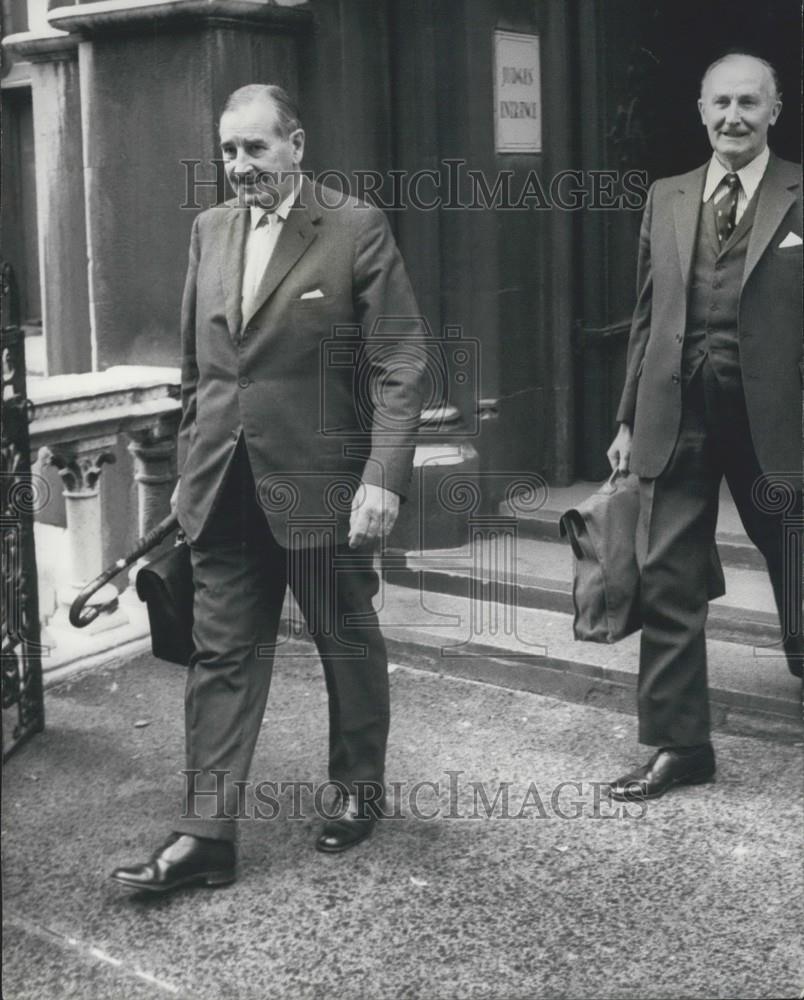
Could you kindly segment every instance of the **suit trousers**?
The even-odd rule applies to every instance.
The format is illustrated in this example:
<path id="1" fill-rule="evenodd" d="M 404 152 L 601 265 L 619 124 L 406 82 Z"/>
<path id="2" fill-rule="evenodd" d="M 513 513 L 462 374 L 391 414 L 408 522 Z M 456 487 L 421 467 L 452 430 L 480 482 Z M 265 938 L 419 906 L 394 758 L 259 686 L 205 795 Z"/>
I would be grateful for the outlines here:
<path id="1" fill-rule="evenodd" d="M 801 490 L 789 482 L 778 491 L 763 488 L 762 473 L 753 447 L 742 385 L 721 382 L 706 358 L 683 382 L 681 426 L 676 444 L 667 466 L 656 479 L 640 479 L 640 517 L 636 551 L 641 572 L 640 600 L 643 622 L 638 683 L 639 740 L 646 745 L 682 747 L 706 743 L 710 738 L 705 625 L 707 616 L 710 554 L 716 528 L 720 485 L 724 475 L 748 536 L 765 558 L 782 624 L 783 645 L 756 657 L 758 668 L 771 669 L 782 655 L 799 658 L 804 652 L 801 629 Z"/>
<path id="2" fill-rule="evenodd" d="M 372 601 L 380 586 L 370 552 L 355 552 L 333 543 L 296 551 L 285 550 L 275 539 L 259 504 L 244 442 L 241 437 L 209 521 L 191 550 L 194 582 L 194 653 L 190 663 L 185 696 L 186 776 L 184 802 L 175 831 L 210 838 L 234 839 L 245 786 L 268 695 L 281 612 L 287 587 L 291 587 L 321 657 L 329 699 L 329 778 L 354 794 L 370 786 L 373 798 L 381 794 L 389 721 L 389 691 L 386 649 Z"/>

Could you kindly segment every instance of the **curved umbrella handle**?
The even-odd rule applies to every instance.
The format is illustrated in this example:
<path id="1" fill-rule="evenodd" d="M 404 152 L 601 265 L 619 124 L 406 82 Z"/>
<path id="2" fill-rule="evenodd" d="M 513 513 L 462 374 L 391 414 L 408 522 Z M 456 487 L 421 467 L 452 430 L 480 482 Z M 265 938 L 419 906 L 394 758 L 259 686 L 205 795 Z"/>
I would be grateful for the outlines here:
<path id="1" fill-rule="evenodd" d="M 133 550 L 126 556 L 119 559 L 86 585 L 82 589 L 71 604 L 68 621 L 76 628 L 83 628 L 95 620 L 101 613 L 109 608 L 110 604 L 86 606 L 90 598 L 114 577 L 134 563 L 168 536 L 179 527 L 177 515 L 173 512 L 137 541 Z"/>

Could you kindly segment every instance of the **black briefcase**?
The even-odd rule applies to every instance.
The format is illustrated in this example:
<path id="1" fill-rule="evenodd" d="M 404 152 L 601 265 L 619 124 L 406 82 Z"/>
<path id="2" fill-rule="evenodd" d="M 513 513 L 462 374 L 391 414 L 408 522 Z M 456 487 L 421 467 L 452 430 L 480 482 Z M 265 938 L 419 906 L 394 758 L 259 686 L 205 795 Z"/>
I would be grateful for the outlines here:
<path id="1" fill-rule="evenodd" d="M 136 579 L 137 596 L 146 603 L 149 617 L 153 654 L 160 659 L 187 666 L 193 651 L 192 633 L 193 619 L 193 584 L 190 551 L 187 542 L 180 542 L 167 552 L 139 570 Z"/>

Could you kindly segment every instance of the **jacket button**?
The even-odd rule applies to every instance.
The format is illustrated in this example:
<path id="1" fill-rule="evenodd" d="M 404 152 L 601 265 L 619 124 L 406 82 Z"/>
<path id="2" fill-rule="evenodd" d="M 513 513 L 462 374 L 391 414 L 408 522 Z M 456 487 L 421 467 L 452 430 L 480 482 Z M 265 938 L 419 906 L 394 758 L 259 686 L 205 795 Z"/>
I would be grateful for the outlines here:
<path id="1" fill-rule="evenodd" d="M 245 388 L 249 386 L 251 380 L 247 377 L 241 377 L 238 382 L 240 388 Z"/>
<path id="2" fill-rule="evenodd" d="M 672 381 L 674 384 L 678 384 L 680 381 L 680 377 L 677 373 L 673 373 L 671 377 Z"/>

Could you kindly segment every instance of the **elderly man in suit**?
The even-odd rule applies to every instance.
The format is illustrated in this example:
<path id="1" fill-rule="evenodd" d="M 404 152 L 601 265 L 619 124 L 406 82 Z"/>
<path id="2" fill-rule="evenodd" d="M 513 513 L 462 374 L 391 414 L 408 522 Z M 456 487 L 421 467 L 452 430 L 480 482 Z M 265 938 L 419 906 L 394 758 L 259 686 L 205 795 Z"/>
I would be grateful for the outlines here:
<path id="1" fill-rule="evenodd" d="M 649 193 L 640 236 L 637 301 L 629 342 L 626 379 L 618 414 L 619 430 L 607 454 L 613 468 L 630 469 L 640 477 L 641 514 L 637 540 L 643 621 L 638 684 L 639 740 L 658 749 L 647 763 L 609 785 L 614 799 L 655 798 L 674 786 L 707 782 L 715 776 L 715 760 L 710 740 L 705 633 L 708 579 L 721 479 L 726 478 L 747 533 L 765 557 L 783 627 L 784 648 L 792 674 L 802 676 L 800 551 L 790 544 L 801 509 L 802 431 L 802 317 L 801 313 L 802 203 L 800 166 L 775 157 L 767 147 L 767 134 L 782 110 L 776 74 L 767 62 L 738 52 L 719 59 L 705 71 L 698 106 L 714 152 L 708 163 L 690 173 L 657 181 Z"/>
<path id="2" fill-rule="evenodd" d="M 279 86 L 249 85 L 229 96 L 220 121 L 220 140 L 226 175 L 237 197 L 198 215 L 193 226 L 183 306 L 183 414 L 179 435 L 178 519 L 191 545 L 194 586 L 194 651 L 187 680 L 185 722 L 188 799 L 168 841 L 146 863 L 117 869 L 112 877 L 130 887 L 164 892 L 180 885 L 220 885 L 234 880 L 238 784 L 246 781 L 267 698 L 281 609 L 288 584 L 307 621 L 323 663 L 329 699 L 329 776 L 342 799 L 317 840 L 318 850 L 338 853 L 370 834 L 382 792 L 389 714 L 387 659 L 372 600 L 379 587 L 371 556 L 372 543 L 390 532 L 409 479 L 420 412 L 420 385 L 424 359 L 416 301 L 386 219 L 378 209 L 313 184 L 300 171 L 305 138 L 295 106 Z"/>

